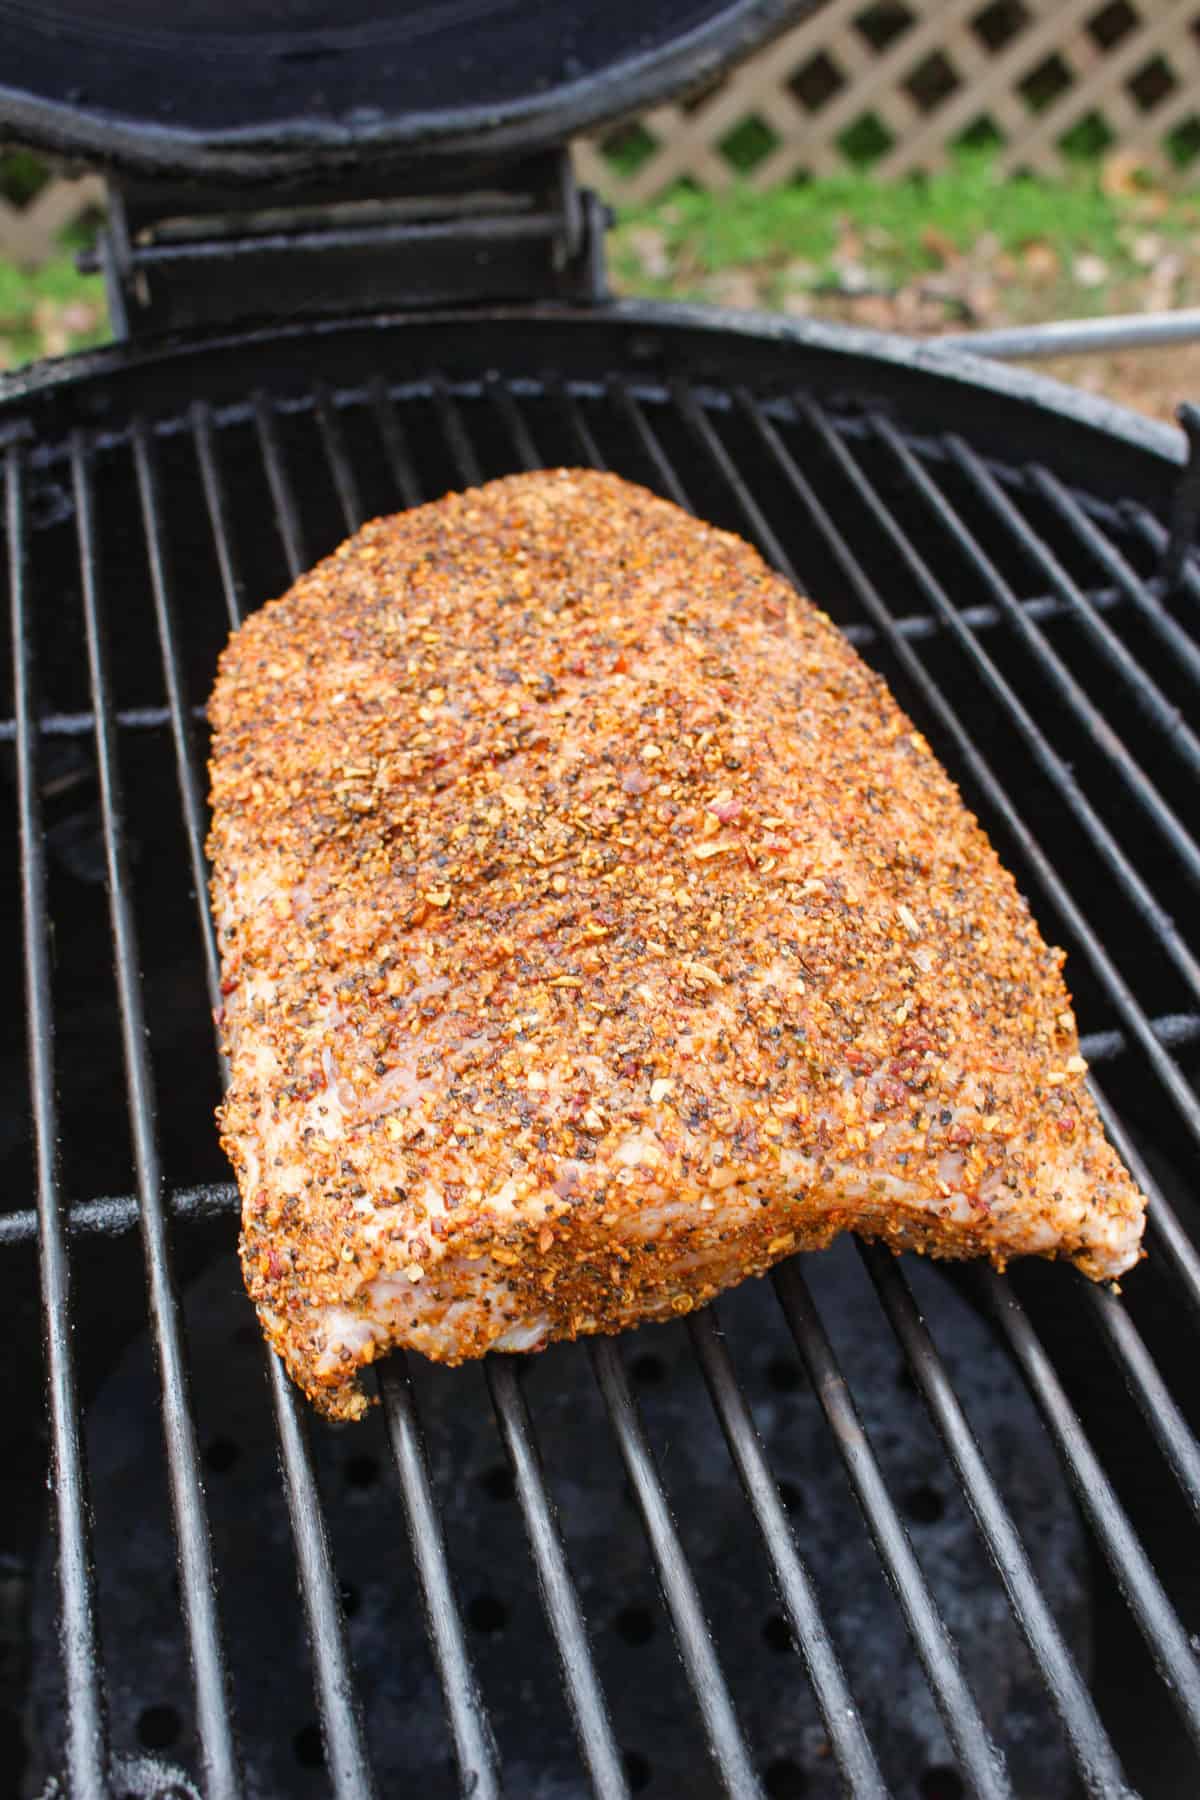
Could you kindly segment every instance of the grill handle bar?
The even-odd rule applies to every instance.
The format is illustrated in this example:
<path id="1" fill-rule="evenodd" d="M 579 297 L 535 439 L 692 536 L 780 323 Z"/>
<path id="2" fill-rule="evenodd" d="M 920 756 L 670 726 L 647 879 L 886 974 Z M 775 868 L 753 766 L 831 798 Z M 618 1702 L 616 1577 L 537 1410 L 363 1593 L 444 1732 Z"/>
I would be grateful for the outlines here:
<path id="1" fill-rule="evenodd" d="M 805 1663 L 829 1738 L 849 1793 L 857 1800 L 886 1800 L 886 1787 L 834 1645 L 820 1612 L 816 1593 L 794 1537 L 728 1352 L 715 1306 L 688 1318 L 689 1334 L 728 1447 L 769 1555 L 777 1590 Z"/>
<path id="2" fill-rule="evenodd" d="M 648 1539 L 681 1656 L 698 1701 L 713 1760 L 732 1800 L 765 1800 L 714 1646 L 698 1591 L 672 1519 L 669 1504 L 615 1343 L 596 1339 L 589 1344 L 589 1354 Z"/>
<path id="3" fill-rule="evenodd" d="M 27 594 L 27 521 L 21 455 L 15 446 L 6 453 L 6 512 L 15 696 L 17 788 L 21 853 L 22 919 L 31 1092 L 36 1152 L 36 1191 L 39 1264 L 51 1429 L 51 1473 L 58 1541 L 57 1562 L 67 1729 L 66 1768 L 69 1791 L 75 1800 L 103 1800 L 108 1791 L 107 1727 L 101 1681 L 86 1470 L 71 1323 L 71 1270 L 59 1187 L 57 1110 L 54 1069 L 52 992 L 45 854 L 38 773 L 33 660 L 34 630 Z"/>
<path id="4" fill-rule="evenodd" d="M 959 1483 L 1009 1597 L 1013 1617 L 1022 1632 L 1061 1720 L 1088 1793 L 1109 1800 L 1130 1794 L 1121 1766 L 1088 1690 L 1054 1618 L 1012 1518 L 987 1465 L 909 1285 L 891 1253 L 879 1244 L 859 1244 L 859 1253 L 958 1476 Z"/>
<path id="5" fill-rule="evenodd" d="M 1089 354 L 1128 348 L 1163 348 L 1200 339 L 1200 307 L 1147 314 L 1121 314 L 1090 318 L 1054 321 L 1038 325 L 939 335 L 935 341 L 938 347 L 964 351 L 999 360 L 1033 360 L 1063 355 Z"/>
<path id="6" fill-rule="evenodd" d="M 511 1357 L 495 1354 L 486 1358 L 484 1366 L 501 1437 L 514 1479 L 535 1565 L 544 1608 L 553 1633 L 576 1732 L 596 1800 L 628 1800 L 629 1788 L 592 1654 L 578 1595 L 568 1565 L 518 1372 Z"/>
<path id="7" fill-rule="evenodd" d="M 436 1660 L 458 1764 L 461 1792 L 475 1800 L 497 1800 L 502 1791 L 495 1743 L 468 1652 L 448 1566 L 441 1520 L 432 1490 L 421 1425 L 405 1353 L 395 1348 L 380 1371 L 379 1385 L 388 1434 L 400 1482 L 411 1549 L 418 1576 L 426 1618 L 426 1626 Z"/>
<path id="8" fill-rule="evenodd" d="M 1013 1795 L 1003 1756 L 992 1740 L 964 1674 L 956 1648 L 913 1551 L 804 1278 L 794 1260 L 776 1267 L 772 1279 L 786 1320 L 838 1448 L 884 1568 L 895 1593 L 963 1773 L 976 1800 L 996 1800 Z"/>

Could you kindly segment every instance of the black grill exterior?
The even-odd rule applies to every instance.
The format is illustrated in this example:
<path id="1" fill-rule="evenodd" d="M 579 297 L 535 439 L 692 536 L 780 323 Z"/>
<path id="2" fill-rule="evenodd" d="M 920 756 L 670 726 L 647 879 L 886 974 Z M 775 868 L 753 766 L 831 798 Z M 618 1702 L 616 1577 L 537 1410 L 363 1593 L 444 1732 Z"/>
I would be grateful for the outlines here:
<path id="1" fill-rule="evenodd" d="M 14 1452 L 3 1480 L 21 1567 L 39 1567 L 41 1469 L 48 1456 L 61 1671 L 32 1709 L 24 1793 L 57 1775 L 72 1796 L 200 1790 L 210 1800 L 268 1791 L 260 1750 L 286 1723 L 252 1708 L 211 1492 L 243 1444 L 218 1452 L 221 1395 L 190 1386 L 188 1292 L 209 1266 L 230 1260 L 237 1198 L 223 1175 L 210 1116 L 222 1075 L 209 1015 L 221 1006 L 217 949 L 206 903 L 203 705 L 227 630 L 370 516 L 517 468 L 569 462 L 612 468 L 745 535 L 832 615 L 888 680 L 960 784 L 1068 964 L 1097 1097 L 1112 1137 L 1152 1200 L 1146 1262 L 1118 1296 L 1059 1269 L 915 1271 L 864 1246 L 861 1314 L 843 1312 L 821 1258 L 792 1261 L 769 1282 L 678 1325 L 546 1353 L 527 1376 L 516 1359 L 488 1359 L 485 1383 L 529 1557 L 503 1578 L 541 1596 L 548 1662 L 517 1637 L 504 1658 L 529 1667 L 522 1720 L 493 1721 L 495 1608 L 460 1601 L 462 1482 L 445 1437 L 468 1372 L 434 1377 L 397 1353 L 379 1376 L 389 1479 L 369 1492 L 398 1528 L 381 1584 L 413 1583 L 445 1712 L 436 1726 L 362 1700 L 368 1649 L 343 1581 L 347 1528 L 330 1473 L 357 1454 L 352 1434 L 311 1421 L 269 1353 L 229 1377 L 266 1390 L 259 1449 L 277 1458 L 321 1734 L 296 1737 L 294 1792 L 499 1794 L 808 1793 L 1180 1795 L 1200 1777 L 1199 1458 L 1191 1367 L 1200 1288 L 1190 1173 L 1200 1141 L 1200 931 L 1195 904 L 1199 568 L 1161 578 L 1175 469 L 1167 439 L 954 366 L 710 330 L 626 312 L 618 324 L 490 318 L 279 333 L 92 365 L 15 391 L 1 420 L 12 703 L 8 719 L 22 923 L 7 976 L 27 1024 L 29 1109 L 10 1151 L 0 1243 L 15 1291 L 39 1269 L 50 1435 L 46 1446 L 26 1306 L 8 1320 Z M 106 1592 L 107 1489 L 88 1489 L 105 1392 L 125 1346 L 145 1332 L 153 1351 L 161 1418 L 141 1421 L 148 1482 L 172 1527 L 186 1684 L 169 1695 L 179 1727 L 148 1776 L 149 1714 L 105 1649 L 118 1610 Z M 627 1600 L 588 1559 L 584 1521 L 563 1510 L 550 1396 L 560 1382 L 597 1410 L 598 1491 L 641 1532 L 680 1664 L 680 1740 L 658 1752 L 637 1695 L 606 1683 L 600 1619 Z M 636 1368 L 658 1348 L 702 1377 L 729 1459 L 705 1465 L 756 1558 L 751 1575 L 782 1647 L 765 1687 L 783 1721 L 807 1682 L 820 1726 L 811 1757 L 760 1742 L 754 1646 L 714 1605 L 719 1570 L 694 1551 L 706 1498 L 672 1485 L 678 1456 Z M 766 1447 L 786 1440 L 789 1407 L 812 1409 L 845 1500 L 846 1536 L 870 1536 L 881 1606 L 897 1608 L 934 1707 L 922 1757 L 888 1731 L 889 1675 L 829 1620 L 837 1598 L 803 1520 L 806 1471 L 782 1481 Z M 1007 1600 L 1020 1673 L 998 1694 L 946 1565 L 922 1553 L 922 1520 L 950 1503 L 982 1559 L 978 1590 Z M 1090 1602 L 1083 1627 L 1049 1577 L 1025 1469 L 1033 1435 L 1056 1453 L 1057 1514 L 1077 1525 Z M 967 1371 L 944 1353 L 954 1309 L 966 1306 L 1008 1379 L 1016 1370 L 1037 1412 L 985 1435 Z M 858 1333 L 890 1348 L 906 1387 L 889 1408 L 848 1374 Z M 1016 1718 L 1041 1720 L 1073 1774 L 1045 1790 Z M 899 1489 L 904 1434 L 927 1436 L 939 1491 Z M 765 1398 L 759 1337 L 798 1358 L 796 1387 Z M 519 1758 L 545 1716 L 560 1722 L 541 1772 Z M 288 1630 L 290 1591 L 261 1596 Z M 20 1207 L 33 1162 L 36 1206 Z"/>

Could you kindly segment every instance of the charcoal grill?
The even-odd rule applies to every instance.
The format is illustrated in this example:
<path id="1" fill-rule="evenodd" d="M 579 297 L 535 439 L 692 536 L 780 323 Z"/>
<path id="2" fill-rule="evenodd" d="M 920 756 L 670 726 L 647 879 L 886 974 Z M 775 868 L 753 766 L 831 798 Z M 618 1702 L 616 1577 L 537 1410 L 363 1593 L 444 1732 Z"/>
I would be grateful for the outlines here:
<path id="1" fill-rule="evenodd" d="M 1200 853 L 1194 832 L 1200 586 L 1180 437 L 1081 395 L 965 356 L 812 325 L 602 300 L 599 214 L 556 147 L 569 131 L 715 71 L 783 9 L 697 6 L 646 47 L 633 8 L 595 9 L 515 87 L 458 116 L 452 59 L 392 105 L 370 82 L 401 26 L 438 35 L 429 10 L 346 8 L 336 28 L 296 10 L 236 119 L 134 6 L 89 94 L 66 71 L 93 27 L 85 4 L 53 12 L 54 57 L 34 21 L 0 5 L 4 118 L 32 138 L 105 156 L 119 169 L 102 257 L 126 343 L 8 378 L 2 393 L 3 563 L 11 616 L 3 738 L 6 865 L 21 903 L 3 978 L 29 1047 L 5 1046 L 6 1453 L 0 1473 L 0 1784 L 22 1796 L 452 1795 L 623 1795 L 1182 1796 L 1200 1776 L 1200 1458 L 1191 1378 L 1200 1307 L 1193 1173 L 1200 1134 Z M 217 951 L 205 903 L 203 705 L 227 630 L 368 517 L 510 470 L 562 462 L 612 468 L 745 535 L 831 615 L 887 679 L 961 785 L 1068 965 L 1106 1126 L 1152 1200 L 1147 1260 L 1120 1297 L 1057 1268 L 937 1271 L 864 1246 L 795 1261 L 685 1322 L 452 1373 L 396 1354 L 381 1370 L 377 1414 L 350 1430 L 314 1422 L 260 1344 L 235 1268 L 236 1198 L 215 1144 Z M 457 44 L 515 19 L 484 5 L 453 9 Z M 194 54 L 238 78 L 237 46 L 214 27 Z"/>

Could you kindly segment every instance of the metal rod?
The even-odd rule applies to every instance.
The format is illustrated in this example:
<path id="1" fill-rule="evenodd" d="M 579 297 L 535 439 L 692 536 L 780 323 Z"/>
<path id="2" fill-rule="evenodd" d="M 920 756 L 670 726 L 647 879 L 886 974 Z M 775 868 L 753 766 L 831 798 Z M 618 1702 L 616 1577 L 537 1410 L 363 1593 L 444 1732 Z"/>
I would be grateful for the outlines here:
<path id="1" fill-rule="evenodd" d="M 883 1246 L 859 1244 L 860 1253 L 926 1405 L 953 1464 L 961 1488 L 1005 1588 L 1013 1618 L 1023 1634 L 1067 1734 L 1077 1764 L 1089 1794 L 1117 1797 L 1129 1792 L 1121 1767 L 1089 1692 L 1053 1616 L 1016 1527 L 981 1452 L 946 1369 L 897 1262 Z"/>
<path id="2" fill-rule="evenodd" d="M 1167 611 L 1155 589 L 1161 583 L 1142 580 L 1116 546 L 1088 516 L 1076 497 L 1048 470 L 1036 466 L 1030 473 L 1035 491 L 1086 548 L 1124 596 L 1131 601 L 1149 628 L 1170 653 L 1175 663 L 1196 685 L 1200 687 L 1200 648 Z M 1089 602 L 1094 608 L 1096 596 L 1089 590 Z"/>
<path id="3" fill-rule="evenodd" d="M 990 1270 L 979 1270 L 978 1280 L 1060 1452 L 1060 1457 L 1123 1596 L 1138 1625 L 1194 1745 L 1200 1746 L 1200 1673 L 1189 1639 L 1075 1414 L 1051 1362 L 1009 1284 Z"/>
<path id="4" fill-rule="evenodd" d="M 326 383 L 319 382 L 315 385 L 316 413 L 319 430 L 347 530 L 353 534 L 363 523 L 364 510 L 356 474 L 348 453 L 341 421 Z"/>
<path id="5" fill-rule="evenodd" d="M 72 469 L 90 682 L 96 721 L 95 738 L 115 969 L 153 1335 L 159 1364 L 164 1433 L 180 1563 L 180 1575 L 196 1693 L 197 1727 L 208 1795 L 225 1800 L 241 1792 L 217 1607 L 210 1539 L 184 1356 L 182 1326 L 172 1273 L 163 1202 L 163 1183 L 154 1119 L 153 1085 L 142 997 L 139 956 L 124 836 L 123 809 L 101 605 L 98 544 L 91 472 L 85 441 L 77 434 L 72 443 Z"/>
<path id="6" fill-rule="evenodd" d="M 286 470 L 274 407 L 267 395 L 260 391 L 254 395 L 254 412 L 262 459 L 272 497 L 274 514 L 284 551 L 289 575 L 294 582 L 311 565 L 305 537 Z"/>
<path id="7" fill-rule="evenodd" d="M 996 699 L 1052 785 L 1063 798 L 1106 865 L 1198 999 L 1200 995 L 1200 963 L 1084 791 L 1065 759 L 1058 753 L 1025 704 L 984 647 L 963 624 L 946 592 L 874 488 L 871 510 L 906 564 L 954 635 L 972 667 Z M 1041 674 L 1047 676 L 1124 781 L 1144 811 L 1170 843 L 1187 874 L 1200 885 L 1200 851 L 1113 730 L 1044 639 L 1038 627 L 1020 615 L 1007 588 L 978 543 L 969 534 L 932 479 L 884 418 L 871 421 L 876 438 L 886 445 L 913 491 L 924 499 L 939 524 L 970 557 L 973 574 L 984 581 L 1018 624 Z"/>
<path id="8" fill-rule="evenodd" d="M 829 1634 L 809 1572 L 797 1550 L 790 1524 L 726 1347 L 714 1306 L 688 1318 L 689 1334 L 734 1463 L 768 1553 L 777 1588 L 795 1640 L 804 1659 L 832 1749 L 848 1791 L 859 1800 L 886 1796 L 886 1787 L 835 1646 Z"/>
<path id="9" fill-rule="evenodd" d="M 426 1623 L 446 1704 L 446 1713 L 458 1766 L 461 1792 L 473 1800 L 493 1800 L 502 1793 L 496 1747 L 468 1650 L 449 1569 L 441 1520 L 431 1485 L 422 1432 L 405 1353 L 396 1348 L 380 1371 L 379 1386 L 387 1428 L 403 1497 L 408 1536 L 421 1591 Z"/>
<path id="10" fill-rule="evenodd" d="M 946 441 L 955 465 L 1056 592 L 1068 603 L 1072 615 L 1104 660 L 1123 680 L 1133 703 L 1155 727 L 1192 776 L 1200 775 L 1200 741 L 1180 709 L 1167 700 L 1149 673 L 1094 608 L 1053 552 L 963 439 L 954 434 Z M 1041 664 L 1055 668 L 1056 683 L 1091 732 L 1094 718 L 1107 723 L 1011 593 L 1004 603 L 1006 612 L 1014 621 Z M 1139 783 L 1131 778 L 1121 753 L 1124 747 L 1102 735 L 1100 741 L 1131 785 L 1144 808 L 1160 823 L 1158 811 L 1164 804 L 1134 764 Z M 1195 843 L 1187 837 L 1188 854 L 1196 856 Z M 972 554 L 982 557 L 977 545 L 972 545 Z"/>
<path id="11" fill-rule="evenodd" d="M 513 1475 L 534 1561 L 544 1609 L 553 1634 L 576 1734 L 597 1800 L 627 1800 L 628 1785 L 591 1650 L 578 1594 L 568 1567 L 555 1514 L 514 1359 L 495 1355 L 488 1357 L 484 1366 L 501 1437 Z"/>
<path id="12" fill-rule="evenodd" d="M 1035 326 L 1010 327 L 966 333 L 953 333 L 937 337 L 937 345 L 997 359 L 1026 361 L 1063 355 L 1087 354 L 1127 348 L 1163 348 L 1200 339 L 1200 309 L 1182 309 L 1172 312 L 1102 316 L 1098 318 L 1055 321 Z"/>
<path id="13" fill-rule="evenodd" d="M 1165 1457 L 1195 1517 L 1200 1521 L 1200 1446 L 1170 1392 L 1132 1319 L 1117 1296 L 1110 1290 L 1090 1282 L 1082 1283 L 1084 1298 L 1110 1348 L 1123 1379 Z"/>
<path id="14" fill-rule="evenodd" d="M 1150 1203 L 1147 1216 L 1147 1229 L 1160 1251 L 1164 1253 L 1198 1323 L 1200 1319 L 1200 1255 L 1111 1104 L 1093 1074 L 1089 1079 L 1089 1087 L 1109 1137 Z"/>
<path id="15" fill-rule="evenodd" d="M 39 1242 L 39 1266 L 50 1421 L 51 1481 L 56 1526 L 60 1637 L 65 1693 L 66 1777 L 75 1800 L 102 1800 L 108 1792 L 107 1728 L 101 1679 L 82 1416 L 72 1337 L 71 1272 L 59 1183 L 58 1116 L 54 1069 L 53 1009 L 45 855 L 38 777 L 34 682 L 34 622 L 28 583 L 28 526 L 21 455 L 15 446 L 5 456 L 5 510 L 15 691 L 17 796 L 21 860 L 22 940 L 27 1017 L 30 1091 L 35 1140 L 36 1210 L 33 1219 Z"/>
<path id="16" fill-rule="evenodd" d="M 591 1360 L 649 1542 L 681 1657 L 697 1699 L 712 1757 L 728 1793 L 738 1800 L 761 1800 L 763 1793 L 713 1643 L 698 1591 L 672 1519 L 668 1501 L 615 1345 L 604 1338 L 589 1343 Z"/>
<path id="17" fill-rule="evenodd" d="M 885 1483 L 846 1381 L 795 1260 L 777 1267 L 772 1277 L 783 1312 L 836 1442 L 885 1571 L 894 1590 L 960 1766 L 978 1800 L 1012 1795 L 1003 1757 L 994 1744 L 964 1674 L 956 1648 L 913 1551 L 904 1526 Z"/>
<path id="18" fill-rule="evenodd" d="M 959 758 L 1019 847 L 1024 860 L 1056 908 L 1193 1137 L 1200 1144 L 1200 1102 L 1178 1068 L 1154 1036 L 1147 1016 L 1072 894 L 1027 826 L 945 695 L 913 650 L 895 631 L 895 622 L 883 599 L 823 507 L 775 427 L 745 391 L 738 390 L 739 405 L 843 571 L 855 592 L 935 717 L 954 741 Z M 818 410 L 808 412 L 816 438 L 860 495 L 877 504 L 873 489 Z"/>
<path id="19" fill-rule="evenodd" d="M 327 1769 L 339 1800 L 354 1800 L 374 1794 L 374 1781 L 352 1671 L 343 1616 L 305 1421 L 301 1419 L 298 1399 L 277 1356 L 264 1346 L 287 1502 L 314 1665 L 314 1675 Z M 197 922 L 204 945 L 210 1000 L 215 1012 L 221 1002 L 215 928 L 207 900 L 207 869 L 203 852 L 202 811 L 193 741 L 187 723 L 173 606 L 163 558 L 159 555 L 156 618 L 172 720 L 177 775 L 191 861 L 204 872 L 195 885 Z M 195 439 L 224 586 L 227 611 L 235 621 L 240 613 L 241 582 L 237 570 L 222 481 L 206 412 L 193 413 Z M 285 549 L 300 543 L 292 496 L 274 435 L 270 413 L 264 402 L 257 410 L 260 442 L 273 494 L 281 504 L 280 527 Z M 153 483 L 145 491 L 153 504 Z"/>
<path id="20" fill-rule="evenodd" d="M 397 492 L 407 508 L 420 504 L 422 496 L 405 435 L 398 419 L 389 389 L 381 376 L 375 375 L 368 386 L 371 408 Z"/>

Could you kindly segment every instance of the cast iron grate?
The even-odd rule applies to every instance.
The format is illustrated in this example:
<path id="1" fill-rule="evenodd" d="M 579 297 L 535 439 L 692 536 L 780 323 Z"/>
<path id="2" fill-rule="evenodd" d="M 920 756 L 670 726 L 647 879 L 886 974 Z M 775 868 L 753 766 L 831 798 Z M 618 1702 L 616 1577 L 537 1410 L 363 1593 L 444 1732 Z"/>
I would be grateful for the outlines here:
<path id="1" fill-rule="evenodd" d="M 220 1005 L 217 950 L 205 900 L 201 702 L 226 630 L 367 517 L 512 468 L 575 461 L 614 467 L 747 536 L 835 616 L 889 679 L 963 786 L 1055 941 L 1068 943 L 1088 1054 L 1121 1081 L 1121 1117 L 1095 1086 L 1112 1134 L 1153 1200 L 1147 1265 L 1124 1300 L 1056 1271 L 964 1277 L 1019 1367 L 1136 1635 L 1130 1680 L 1167 1761 L 1200 1753 L 1199 1587 L 1186 1571 L 1200 1514 L 1200 1455 L 1181 1373 L 1200 1306 L 1200 1259 L 1155 1175 L 1186 1164 L 1200 1138 L 1200 1103 L 1184 1062 L 1200 1040 L 1200 850 L 1191 831 L 1200 743 L 1187 721 L 1200 679 L 1196 568 L 1170 593 L 1156 576 L 1166 531 L 1145 509 L 1094 503 L 1048 470 L 997 466 L 960 437 L 910 439 L 880 415 L 712 389 L 489 380 L 385 384 L 215 409 L 5 455 L 5 512 L 15 705 L 0 730 L 15 745 L 36 1209 L 0 1215 L 0 1242 L 38 1244 L 46 1333 L 64 1688 L 61 1772 L 75 1797 L 108 1794 L 111 1757 L 86 1490 L 85 1409 L 71 1323 L 85 1234 L 141 1234 L 195 1719 L 196 1780 L 212 1799 L 246 1792 L 244 1750 L 264 1721 L 235 1716 L 178 1282 L 181 1225 L 231 1213 L 236 1199 L 211 1158 L 210 1083 L 194 1061 L 203 1002 Z M 902 1265 L 865 1246 L 859 1253 L 973 1516 L 1086 1790 L 1127 1792 L 1121 1761 L 1149 1765 L 1097 1672 L 1083 1671 L 1022 1537 L 1008 1469 L 990 1466 Z M 960 1779 L 984 1797 L 1015 1791 L 1002 1726 L 993 1735 L 800 1263 L 776 1273 L 777 1298 L 927 1678 Z M 885 1779 L 795 1522 L 771 1470 L 714 1309 L 685 1326 L 779 1595 L 779 1634 L 798 1645 L 832 1755 L 850 1792 L 882 1795 Z M 628 1373 L 642 1342 L 593 1344 L 588 1354 L 717 1776 L 735 1796 L 800 1791 L 748 1738 L 723 1661 L 738 1653 L 711 1625 Z M 377 1785 L 307 1418 L 273 1357 L 264 1358 L 322 1728 L 296 1745 L 339 1796 L 371 1795 Z M 649 1777 L 646 1757 L 621 1752 L 518 1366 L 493 1358 L 485 1375 L 589 1784 L 603 1797 L 637 1791 Z M 409 1365 L 397 1354 L 380 1373 L 383 1413 L 461 1786 L 476 1797 L 500 1792 L 501 1766 L 469 1637 L 488 1609 L 461 1609 Z M 70 1011 L 71 946 L 52 939 L 56 856 L 104 877 L 121 1066 L 99 1074 L 101 1101 L 123 1088 L 131 1127 L 127 1182 L 85 1143 Z M 192 907 L 190 983 L 165 993 L 140 952 L 150 909 Z M 192 1021 L 179 1054 L 195 1091 L 192 1135 L 169 1140 L 155 1118 L 173 1012 Z M 61 779 L 95 785 L 91 843 L 55 835 L 52 752 L 64 744 L 84 759 Z M 181 846 L 170 891 L 154 888 L 155 846 L 138 833 L 167 748 L 178 806 L 158 834 Z M 1185 1547 L 1164 1579 L 1163 1537 L 1182 1521 Z M 1111 1454 L 1107 1413 L 1132 1419 Z M 160 1707 L 142 1737 L 171 1736 Z M 927 1791 L 964 1791 L 934 1768 Z"/>

